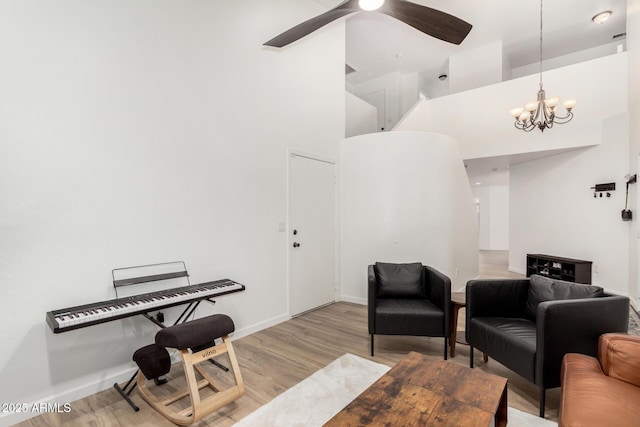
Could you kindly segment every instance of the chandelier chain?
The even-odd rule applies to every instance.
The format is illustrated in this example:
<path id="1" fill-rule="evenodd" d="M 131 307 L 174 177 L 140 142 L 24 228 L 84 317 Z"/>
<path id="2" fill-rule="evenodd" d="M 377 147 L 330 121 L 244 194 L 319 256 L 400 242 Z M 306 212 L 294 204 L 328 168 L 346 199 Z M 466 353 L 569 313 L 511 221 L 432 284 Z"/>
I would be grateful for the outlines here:
<path id="1" fill-rule="evenodd" d="M 543 67 L 542 63 L 543 59 L 543 1 L 541 0 L 540 3 L 540 33 L 539 64 L 540 71 L 539 76 L 540 80 L 539 84 L 542 89 L 542 75 Z"/>

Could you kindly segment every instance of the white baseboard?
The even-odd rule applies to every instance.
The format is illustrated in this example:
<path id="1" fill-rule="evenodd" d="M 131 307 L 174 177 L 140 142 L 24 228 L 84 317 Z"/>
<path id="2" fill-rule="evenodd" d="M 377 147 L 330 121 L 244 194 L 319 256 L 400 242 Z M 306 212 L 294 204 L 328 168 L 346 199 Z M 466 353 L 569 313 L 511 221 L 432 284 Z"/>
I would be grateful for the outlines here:
<path id="1" fill-rule="evenodd" d="M 129 380 L 136 370 L 136 366 L 132 366 L 117 373 L 103 377 L 99 380 L 83 386 L 60 392 L 36 402 L 18 402 L 26 408 L 27 412 L 10 412 L 0 413 L 0 427 L 8 427 L 31 418 L 42 414 L 43 412 L 31 411 L 30 408 L 38 408 L 42 405 L 56 406 L 57 403 L 62 411 L 64 403 L 71 403 L 71 411 L 73 411 L 73 406 L 72 402 L 111 388 L 116 383 L 122 384 Z M 290 319 L 292 317 L 287 313 L 272 318 L 235 331 L 232 336 L 232 340 L 238 339 L 283 322 Z"/>
<path id="2" fill-rule="evenodd" d="M 238 339 L 278 324 L 291 319 L 291 316 L 287 313 L 266 320 L 235 331 L 232 336 L 232 340 Z"/>
<path id="3" fill-rule="evenodd" d="M 340 295 L 338 299 L 339 301 L 352 303 L 362 305 L 367 305 L 367 300 L 366 298 L 354 297 L 344 295 Z"/>

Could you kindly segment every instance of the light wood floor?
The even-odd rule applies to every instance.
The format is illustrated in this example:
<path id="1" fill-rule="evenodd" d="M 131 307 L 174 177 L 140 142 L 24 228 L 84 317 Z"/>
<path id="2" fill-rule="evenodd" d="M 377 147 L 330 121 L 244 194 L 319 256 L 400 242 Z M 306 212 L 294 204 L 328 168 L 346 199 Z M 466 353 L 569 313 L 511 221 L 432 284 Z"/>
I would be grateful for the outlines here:
<path id="1" fill-rule="evenodd" d="M 370 359 L 366 306 L 340 302 L 234 341 L 234 345 L 239 361 L 246 388 L 245 395 L 233 403 L 204 419 L 195 425 L 229 426 L 345 353 L 350 353 Z M 115 390 L 110 389 L 71 403 L 72 411 L 67 414 L 45 414 L 19 424 L 19 426 L 173 426 L 145 403 L 135 391 L 131 397 L 141 407 L 140 412 L 134 412 Z M 438 358 L 442 358 L 444 340 L 439 338 L 414 337 L 376 336 L 376 351 L 374 361 L 392 366 L 410 351 L 417 351 Z M 538 389 L 493 360 L 485 364 L 477 351 L 475 365 L 477 369 L 505 377 L 509 379 L 509 405 L 534 415 L 538 413 Z M 506 252 L 482 252 L 481 253 L 481 277 L 510 277 L 519 276 L 506 271 Z M 559 397 L 559 389 L 547 391 L 547 405 L 546 418 L 556 420 Z M 469 349 L 463 345 L 457 345 L 456 358 L 448 358 L 451 362 L 469 366 Z M 181 370 L 177 364 L 170 375 L 168 387 L 180 382 Z M 211 365 L 208 371 L 220 376 L 222 371 Z M 463 327 L 464 314 L 461 310 L 459 326 Z"/>

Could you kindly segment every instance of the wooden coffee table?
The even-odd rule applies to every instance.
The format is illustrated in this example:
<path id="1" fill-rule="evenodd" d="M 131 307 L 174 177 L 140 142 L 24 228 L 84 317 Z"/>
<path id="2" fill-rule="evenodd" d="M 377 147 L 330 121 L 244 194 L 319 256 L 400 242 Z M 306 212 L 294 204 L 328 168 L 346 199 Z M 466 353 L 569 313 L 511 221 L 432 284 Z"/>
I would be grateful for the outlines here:
<path id="1" fill-rule="evenodd" d="M 378 425 L 409 426 L 489 426 L 494 420 L 497 427 L 507 426 L 507 379 L 439 359 L 434 359 L 412 351 L 383 376 L 324 425 L 334 427 Z"/>

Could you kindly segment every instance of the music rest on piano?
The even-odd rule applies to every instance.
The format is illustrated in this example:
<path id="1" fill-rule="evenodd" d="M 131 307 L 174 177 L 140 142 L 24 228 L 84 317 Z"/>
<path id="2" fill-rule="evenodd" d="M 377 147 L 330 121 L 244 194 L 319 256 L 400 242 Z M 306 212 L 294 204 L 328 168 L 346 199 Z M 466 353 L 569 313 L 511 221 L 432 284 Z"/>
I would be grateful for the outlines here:
<path id="1" fill-rule="evenodd" d="M 115 299 L 57 310 L 50 311 L 46 315 L 47 322 L 54 333 L 60 333 L 97 324 L 111 321 L 191 302 L 245 290 L 246 286 L 228 279 L 214 281 L 186 286 Z"/>

